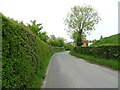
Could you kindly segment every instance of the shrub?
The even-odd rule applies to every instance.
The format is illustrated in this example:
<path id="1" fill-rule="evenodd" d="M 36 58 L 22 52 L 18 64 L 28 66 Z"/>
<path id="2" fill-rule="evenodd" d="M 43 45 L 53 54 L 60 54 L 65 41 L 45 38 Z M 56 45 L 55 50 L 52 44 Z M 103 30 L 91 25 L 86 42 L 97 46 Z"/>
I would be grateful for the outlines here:
<path id="1" fill-rule="evenodd" d="M 96 63 L 102 65 L 110 67 L 113 69 L 118 70 L 120 69 L 120 65 L 118 64 L 118 60 L 108 59 L 110 60 L 102 58 L 97 58 L 93 56 L 85 55 L 80 54 L 75 52 L 76 51 L 71 50 L 70 53 L 70 54 L 80 58 L 82 58 L 92 63 Z"/>
<path id="2" fill-rule="evenodd" d="M 65 47 L 50 47 L 50 52 L 54 53 L 57 52 L 61 52 L 65 51 L 64 48 Z"/>
<path id="3" fill-rule="evenodd" d="M 67 43 L 64 45 L 66 51 L 67 50 L 72 50 L 73 49 L 73 45 L 71 43 Z"/>
<path id="4" fill-rule="evenodd" d="M 113 46 L 105 46 L 91 47 L 76 47 L 74 50 L 77 52 L 81 54 L 93 56 L 100 58 L 113 59 L 119 60 L 120 58 L 120 56 L 118 52 L 120 48 L 120 45 L 117 45 Z"/>

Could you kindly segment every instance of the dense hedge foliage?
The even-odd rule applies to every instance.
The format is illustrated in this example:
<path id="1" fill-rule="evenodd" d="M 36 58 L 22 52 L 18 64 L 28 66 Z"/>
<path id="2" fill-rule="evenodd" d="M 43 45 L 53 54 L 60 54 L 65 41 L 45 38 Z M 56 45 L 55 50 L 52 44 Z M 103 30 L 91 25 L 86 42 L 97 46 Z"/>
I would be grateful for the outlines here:
<path id="1" fill-rule="evenodd" d="M 110 59 L 120 60 L 119 49 L 120 49 L 120 45 L 117 45 L 113 46 L 106 46 L 92 47 L 76 47 L 75 50 L 76 52 L 81 54 L 86 55 L 94 56 L 99 58 L 103 58 Z"/>
<path id="2" fill-rule="evenodd" d="M 0 12 L 0 90 L 2 87 L 2 16 Z"/>
<path id="3" fill-rule="evenodd" d="M 74 48 L 72 44 L 71 43 L 67 43 L 64 45 L 66 52 L 68 50 L 72 50 Z"/>
<path id="4" fill-rule="evenodd" d="M 45 43 L 42 41 L 34 34 L 29 30 L 28 30 L 21 24 L 20 24 L 13 20 L 5 17 L 6 16 L 2 16 L 2 36 L 3 37 L 2 42 L 3 46 L 2 55 L 2 64 L 3 62 L 2 70 L 3 68 L 2 75 L 2 87 L 5 88 L 28 88 L 33 87 L 34 84 L 36 84 L 35 79 L 37 79 L 36 77 L 44 78 L 44 76 L 42 70 L 44 70 L 45 66 L 45 64 L 46 60 L 50 59 L 51 51 L 50 47 Z M 40 79 L 40 78 L 38 80 L 39 83 Z M 39 87 L 34 87 L 37 88 Z M 55 52 L 55 49 L 54 50 Z M 39 85 L 40 87 L 40 84 Z"/>
<path id="5" fill-rule="evenodd" d="M 72 55 L 76 56 L 77 57 L 82 58 L 90 62 L 91 63 L 95 63 L 109 67 L 112 69 L 118 70 L 119 68 L 120 70 L 120 64 L 119 66 L 118 60 L 110 59 L 109 60 L 104 58 L 98 58 L 93 56 L 80 54 L 76 52 L 73 50 L 72 49 L 69 53 Z"/>
<path id="6" fill-rule="evenodd" d="M 65 47 L 50 47 L 50 52 L 54 53 L 57 52 L 65 51 L 64 48 Z"/>

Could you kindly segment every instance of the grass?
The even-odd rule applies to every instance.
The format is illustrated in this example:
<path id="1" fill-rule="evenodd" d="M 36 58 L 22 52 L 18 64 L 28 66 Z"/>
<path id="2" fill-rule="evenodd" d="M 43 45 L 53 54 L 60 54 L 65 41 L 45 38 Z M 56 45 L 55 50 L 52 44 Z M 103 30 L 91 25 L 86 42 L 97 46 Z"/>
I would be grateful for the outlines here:
<path id="1" fill-rule="evenodd" d="M 37 77 L 36 75 L 36 77 L 33 82 L 34 82 L 33 85 L 30 86 L 30 88 L 40 88 L 42 86 L 44 78 L 45 78 L 47 68 L 50 61 L 50 59 L 52 55 L 48 55 L 48 56 L 44 62 L 43 65 L 42 69 L 41 67 L 39 71 L 38 70 L 39 74 Z"/>
<path id="2" fill-rule="evenodd" d="M 71 52 L 70 50 L 70 54 L 80 58 L 86 59 L 88 61 L 92 63 L 95 63 L 109 67 L 115 70 L 116 70 L 120 69 L 120 65 L 118 65 L 118 60 L 109 59 L 108 61 L 108 59 L 98 58 L 91 56 L 86 55 L 82 55 L 78 53 L 76 53 L 76 52 L 72 50 Z"/>
<path id="3" fill-rule="evenodd" d="M 34 82 L 33 85 L 30 86 L 30 88 L 41 88 L 41 87 L 43 84 L 44 78 L 45 80 L 47 68 L 50 62 L 50 60 L 53 54 L 59 52 L 63 52 L 65 50 L 60 50 L 58 51 L 59 50 L 51 52 L 51 55 L 48 55 L 48 56 L 45 61 L 44 60 L 43 67 L 38 71 L 39 73 L 38 77 L 37 75 L 36 77 L 33 82 Z"/>
<path id="4" fill-rule="evenodd" d="M 119 38 L 120 40 L 120 34 L 115 34 L 117 35 L 114 35 L 107 37 L 101 39 L 96 41 L 96 42 L 91 45 L 93 46 L 97 46 L 110 45 L 120 45 Z"/>

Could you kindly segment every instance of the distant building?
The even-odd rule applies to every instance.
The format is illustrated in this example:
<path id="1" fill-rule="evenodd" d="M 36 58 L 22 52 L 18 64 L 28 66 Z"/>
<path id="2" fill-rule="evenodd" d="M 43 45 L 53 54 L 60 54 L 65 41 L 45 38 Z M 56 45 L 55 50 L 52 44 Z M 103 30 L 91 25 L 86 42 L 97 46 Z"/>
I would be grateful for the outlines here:
<path id="1" fill-rule="evenodd" d="M 89 46 L 94 43 L 90 42 L 89 41 L 88 46 Z"/>
<path id="2" fill-rule="evenodd" d="M 94 41 L 89 42 L 89 40 L 87 45 L 87 41 L 85 40 L 82 41 L 82 42 L 83 44 L 82 45 L 83 47 L 90 46 L 92 44 L 93 44 Z M 75 42 L 74 42 L 70 42 L 75 48 L 76 44 Z"/>
<path id="3" fill-rule="evenodd" d="M 82 41 L 83 45 L 82 46 L 86 47 L 86 42 L 88 41 Z"/>

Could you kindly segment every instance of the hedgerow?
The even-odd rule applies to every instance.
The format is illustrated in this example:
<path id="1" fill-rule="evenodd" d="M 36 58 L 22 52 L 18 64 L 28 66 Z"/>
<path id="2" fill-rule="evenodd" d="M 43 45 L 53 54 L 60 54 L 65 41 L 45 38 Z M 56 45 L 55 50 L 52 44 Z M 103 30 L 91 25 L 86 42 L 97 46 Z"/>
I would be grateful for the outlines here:
<path id="1" fill-rule="evenodd" d="M 40 37 L 38 37 L 29 30 L 27 30 L 25 26 L 21 24 L 17 23 L 17 22 L 2 15 L 2 64 L 3 62 L 2 69 L 2 87 L 5 88 L 40 88 L 40 84 L 44 78 L 45 76 L 45 71 L 50 59 L 51 54 L 51 50 L 49 46 L 45 43 L 38 38 Z M 55 53 L 55 50 L 54 51 Z"/>
<path id="2" fill-rule="evenodd" d="M 65 47 L 50 47 L 50 50 L 52 53 L 65 51 L 64 48 Z"/>
<path id="3" fill-rule="evenodd" d="M 105 46 L 91 47 L 75 47 L 75 49 L 74 50 L 78 53 L 85 55 L 88 55 L 96 57 L 101 58 L 109 59 L 120 60 L 119 49 L 120 49 L 120 45 L 116 45 L 112 46 Z"/>
<path id="4" fill-rule="evenodd" d="M 85 55 L 75 52 L 73 49 L 72 51 L 71 49 L 70 54 L 80 58 L 86 59 L 84 60 L 88 61 L 93 64 L 96 63 L 97 64 L 106 66 L 111 68 L 112 69 L 119 70 L 120 68 L 120 66 L 118 60 L 110 59 L 108 61 L 108 59 L 93 57 L 95 56 Z"/>
<path id="5" fill-rule="evenodd" d="M 2 87 L 2 14 L 0 12 L 0 90 Z"/>

